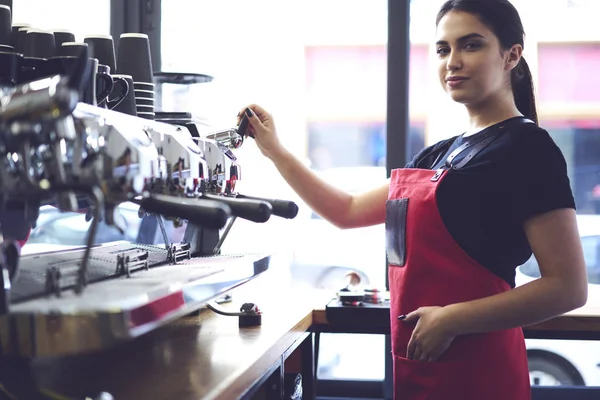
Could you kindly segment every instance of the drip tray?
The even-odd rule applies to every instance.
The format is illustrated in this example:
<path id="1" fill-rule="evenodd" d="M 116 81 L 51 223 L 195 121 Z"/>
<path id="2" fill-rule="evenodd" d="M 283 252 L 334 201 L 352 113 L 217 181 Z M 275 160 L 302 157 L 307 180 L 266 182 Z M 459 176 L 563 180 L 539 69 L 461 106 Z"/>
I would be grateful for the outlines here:
<path id="1" fill-rule="evenodd" d="M 10 313 L 0 316 L 0 349 L 3 355 L 32 357 L 77 354 L 106 349 L 126 340 L 136 337 L 201 308 L 208 302 L 257 276 L 268 269 L 270 256 L 263 254 L 234 254 L 192 258 L 173 264 L 166 263 L 166 249 L 150 248 L 152 256 L 157 261 L 152 268 L 135 271 L 130 277 L 116 274 L 115 258 L 117 253 L 136 247 L 149 248 L 128 243 L 119 243 L 114 245 L 105 245 L 94 249 L 93 256 L 97 263 L 90 265 L 90 273 L 98 279 L 86 287 L 80 295 L 71 290 L 63 291 L 60 296 L 53 295 L 41 296 L 11 304 Z M 83 249 L 24 257 L 23 269 L 15 285 L 16 298 L 24 293 L 38 293 L 45 285 L 44 270 L 48 264 L 80 259 Z"/>
<path id="2" fill-rule="evenodd" d="M 77 266 L 81 263 L 85 249 L 83 248 L 28 255 L 21 257 L 18 278 L 12 283 L 11 296 L 11 303 L 17 303 L 46 295 L 46 272 L 48 268 L 54 266 L 58 267 L 70 265 Z M 137 250 L 145 251 L 148 255 L 148 267 L 151 268 L 168 263 L 168 253 L 166 249 L 154 246 L 134 244 L 127 242 L 115 242 L 110 244 L 99 245 L 92 248 L 88 266 L 88 282 L 93 283 L 120 276 L 117 269 L 117 258 L 121 254 Z"/>

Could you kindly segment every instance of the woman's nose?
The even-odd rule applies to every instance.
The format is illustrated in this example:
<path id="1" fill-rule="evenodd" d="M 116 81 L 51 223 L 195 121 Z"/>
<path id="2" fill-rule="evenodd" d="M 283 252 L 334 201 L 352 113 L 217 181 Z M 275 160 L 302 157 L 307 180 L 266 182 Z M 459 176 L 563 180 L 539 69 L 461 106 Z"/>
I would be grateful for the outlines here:
<path id="1" fill-rule="evenodd" d="M 462 62 L 460 54 L 460 52 L 456 51 L 451 51 L 448 56 L 447 59 L 447 64 L 446 66 L 447 70 L 457 70 L 461 68 L 462 66 Z"/>

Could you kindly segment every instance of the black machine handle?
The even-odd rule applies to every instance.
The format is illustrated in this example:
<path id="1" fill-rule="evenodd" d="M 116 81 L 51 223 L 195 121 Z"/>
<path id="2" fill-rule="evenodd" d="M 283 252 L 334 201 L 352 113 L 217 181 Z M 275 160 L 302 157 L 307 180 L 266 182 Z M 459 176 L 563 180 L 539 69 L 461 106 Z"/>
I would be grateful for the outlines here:
<path id="1" fill-rule="evenodd" d="M 158 194 L 152 194 L 150 197 L 139 200 L 133 200 L 138 204 L 147 212 L 158 214 L 169 217 L 185 219 L 194 224 L 211 229 L 221 229 L 226 225 L 228 218 L 232 216 L 232 211 L 228 205 L 221 202 L 213 201 L 199 201 L 195 199 L 190 199 Z"/>
<path id="2" fill-rule="evenodd" d="M 250 136 L 254 138 L 254 136 L 249 130 L 249 121 L 247 115 L 244 113 L 237 128 L 237 133 L 243 137 Z"/>
<path id="3" fill-rule="evenodd" d="M 292 201 L 276 199 L 268 199 L 237 194 L 235 198 L 240 198 L 245 199 L 262 201 L 266 202 L 270 204 L 272 208 L 272 214 L 281 217 L 288 219 L 292 219 L 296 217 L 298 213 L 299 209 L 296 203 Z"/>
<path id="4" fill-rule="evenodd" d="M 254 222 L 261 223 L 268 221 L 272 212 L 272 206 L 268 202 L 249 199 L 240 199 L 233 197 L 229 197 L 222 195 L 218 195 L 203 193 L 200 199 L 206 199 L 212 201 L 217 201 L 222 202 L 231 208 L 233 216 L 249 220 Z"/>

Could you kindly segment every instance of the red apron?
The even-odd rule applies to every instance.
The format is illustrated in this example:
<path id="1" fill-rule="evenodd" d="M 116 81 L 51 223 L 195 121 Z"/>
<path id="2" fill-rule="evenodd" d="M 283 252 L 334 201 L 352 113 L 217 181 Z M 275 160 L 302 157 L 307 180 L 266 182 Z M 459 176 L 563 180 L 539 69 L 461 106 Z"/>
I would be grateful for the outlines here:
<path id="1" fill-rule="evenodd" d="M 448 174 L 448 170 L 398 169 L 392 171 L 389 196 L 387 203 L 386 233 L 391 297 L 391 321 L 392 349 L 394 361 L 394 385 L 395 399 L 420 400 L 525 400 L 531 398 L 527 358 L 523 333 L 521 328 L 486 333 L 458 336 L 437 362 L 424 362 L 406 359 L 407 346 L 415 324 L 400 321 L 396 318 L 424 306 L 444 306 L 494 295 L 511 289 L 509 284 L 476 262 L 462 250 L 447 230 L 439 213 L 436 196 L 438 186 Z M 437 179 L 431 180 L 437 173 Z"/>

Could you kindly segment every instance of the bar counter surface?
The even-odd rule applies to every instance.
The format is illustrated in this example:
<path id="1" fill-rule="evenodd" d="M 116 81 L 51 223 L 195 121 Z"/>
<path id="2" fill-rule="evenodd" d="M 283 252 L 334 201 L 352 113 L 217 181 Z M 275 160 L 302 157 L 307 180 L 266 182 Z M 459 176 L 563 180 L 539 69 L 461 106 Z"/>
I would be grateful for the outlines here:
<path id="1" fill-rule="evenodd" d="M 245 286 L 244 291 L 253 295 L 238 296 L 234 290 L 234 302 L 228 306 L 235 310 L 242 302 L 254 301 L 263 312 L 262 326 L 247 328 L 238 328 L 238 318 L 218 315 L 208 310 L 202 311 L 199 316 L 184 318 L 109 351 L 68 358 L 35 360 L 33 366 L 40 386 L 68 395 L 91 394 L 103 391 L 111 393 L 116 400 L 125 399 L 228 399 L 246 398 L 274 371 L 273 366 L 288 356 L 307 339 L 311 339 L 310 332 L 340 332 L 328 321 L 325 306 L 333 297 L 331 293 L 288 290 L 266 291 L 264 279 L 259 278 Z M 529 327 L 525 331 L 541 337 L 562 332 L 568 336 L 581 333 L 600 337 L 600 308 L 588 306 L 549 321 Z M 348 323 L 359 329 L 362 322 L 355 319 Z M 303 376 L 303 380 L 310 380 L 311 376 Z M 306 392 L 304 398 L 313 398 Z M 364 331 L 368 332 L 370 327 L 364 326 Z"/>
<path id="2" fill-rule="evenodd" d="M 222 306 L 236 312 L 242 303 L 248 301 L 255 302 L 263 313 L 261 326 L 240 328 L 237 317 L 223 316 L 206 309 L 197 316 L 186 317 L 117 347 L 106 351 L 73 357 L 35 360 L 33 370 L 40 386 L 65 395 L 95 394 L 103 391 L 111 394 L 116 400 L 159 399 L 225 399 L 229 400 L 248 397 L 249 393 L 282 359 L 286 357 L 308 337 L 315 303 L 313 297 L 307 302 L 305 295 L 288 291 L 284 294 L 264 291 L 258 279 L 234 290 L 234 302 Z M 237 291 L 243 289 L 248 292 L 252 285 L 255 289 L 251 291 L 258 294 L 247 296 L 243 302 Z"/>
<path id="3" fill-rule="evenodd" d="M 546 321 L 524 327 L 524 333 L 527 338 L 577 340 L 600 340 L 600 305 L 587 305 L 583 307 Z M 337 332 L 346 331 L 354 333 L 370 333 L 389 334 L 389 307 L 385 306 L 381 307 L 374 306 L 372 311 L 379 311 L 384 308 L 386 312 L 372 312 L 368 309 L 362 314 L 363 318 L 348 318 L 347 310 L 345 316 L 337 317 L 334 321 L 330 321 L 327 315 L 326 307 L 314 310 L 312 331 L 323 332 Z"/>

